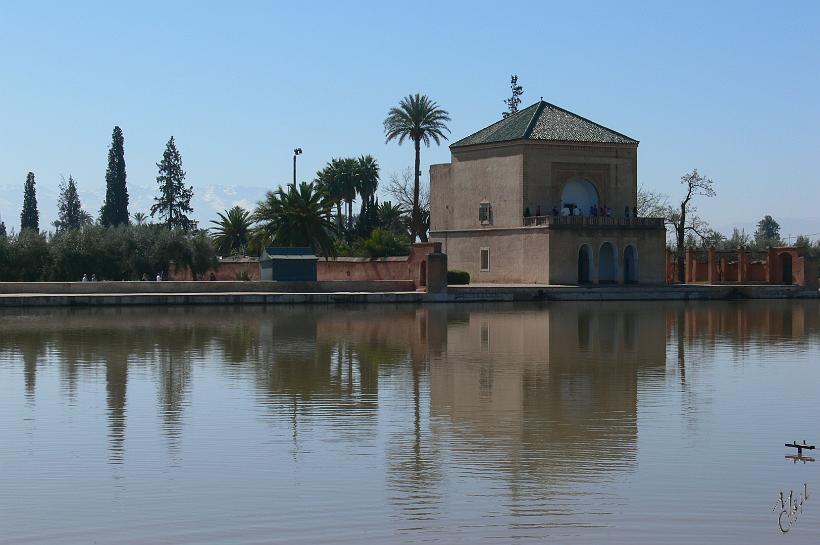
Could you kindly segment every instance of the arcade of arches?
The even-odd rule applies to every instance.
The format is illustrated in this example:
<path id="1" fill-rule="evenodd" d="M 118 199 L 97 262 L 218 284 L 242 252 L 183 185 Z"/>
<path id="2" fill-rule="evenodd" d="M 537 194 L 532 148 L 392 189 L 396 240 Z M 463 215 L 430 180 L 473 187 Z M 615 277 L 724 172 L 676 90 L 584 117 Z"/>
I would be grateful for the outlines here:
<path id="1" fill-rule="evenodd" d="M 638 282 L 638 255 L 634 245 L 630 244 L 625 247 L 621 256 L 612 242 L 604 241 L 595 252 L 590 244 L 582 244 L 578 251 L 577 283 L 581 284 L 592 283 L 607 284 L 634 283 Z"/>

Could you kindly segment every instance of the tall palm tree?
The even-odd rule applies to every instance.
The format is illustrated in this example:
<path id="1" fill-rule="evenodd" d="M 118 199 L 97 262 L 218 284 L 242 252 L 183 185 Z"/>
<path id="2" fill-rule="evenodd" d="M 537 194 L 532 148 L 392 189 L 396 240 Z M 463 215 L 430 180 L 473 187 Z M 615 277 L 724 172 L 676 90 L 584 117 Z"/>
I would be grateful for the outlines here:
<path id="1" fill-rule="evenodd" d="M 143 225 L 145 224 L 147 220 L 147 215 L 142 212 L 135 212 L 132 217 L 137 225 Z"/>
<path id="2" fill-rule="evenodd" d="M 352 203 L 358 192 L 358 161 L 354 158 L 338 159 L 338 166 L 337 170 L 338 176 L 338 181 L 343 199 L 346 203 L 347 209 L 347 228 L 349 232 L 352 228 Z"/>
<path id="3" fill-rule="evenodd" d="M 342 226 L 342 215 L 341 206 L 343 201 L 347 204 L 348 228 L 352 225 L 352 201 L 357 193 L 357 160 L 350 158 L 333 158 L 321 171 L 317 172 L 317 180 L 321 188 L 322 192 L 326 194 L 335 206 L 337 211 L 337 227 L 341 232 Z"/>
<path id="4" fill-rule="evenodd" d="M 413 95 L 409 95 L 401 100 L 398 107 L 391 108 L 383 124 L 386 138 L 386 143 L 397 138 L 400 146 L 407 138 L 413 141 L 415 150 L 414 189 L 413 209 L 411 215 L 411 243 L 418 233 L 423 243 L 427 241 L 427 232 L 423 229 L 419 204 L 420 182 L 420 145 L 423 141 L 425 146 L 429 147 L 431 138 L 438 146 L 441 139 L 447 139 L 443 131 L 450 132 L 446 124 L 450 119 L 448 112 L 440 107 L 428 97 L 417 93 Z"/>
<path id="5" fill-rule="evenodd" d="M 357 189 L 362 201 L 360 216 L 366 216 L 368 209 L 373 204 L 373 200 L 379 184 L 379 174 L 380 168 L 376 160 L 370 155 L 365 155 L 358 158 L 357 163 Z"/>
<path id="6" fill-rule="evenodd" d="M 252 222 L 250 212 L 239 206 L 235 206 L 223 213 L 218 213 L 219 219 L 210 221 L 216 226 L 210 228 L 212 238 L 216 246 L 217 250 L 222 256 L 239 254 L 246 251 L 250 239 Z"/>
<path id="7" fill-rule="evenodd" d="M 286 191 L 281 188 L 274 192 L 269 191 L 263 201 L 259 202 L 253 216 L 258 225 L 255 235 L 264 244 L 272 243 L 287 246 L 309 246 L 323 255 L 335 257 L 336 253 L 332 236 L 333 226 L 331 219 L 332 203 L 315 183 L 301 182 L 298 187 L 290 183 Z"/>
<path id="8" fill-rule="evenodd" d="M 341 206 L 342 198 L 335 177 L 334 166 L 332 162 L 328 162 L 325 167 L 316 173 L 316 178 L 314 182 L 320 192 L 322 192 L 332 205 L 336 207 L 336 218 L 337 228 L 341 229 Z"/>

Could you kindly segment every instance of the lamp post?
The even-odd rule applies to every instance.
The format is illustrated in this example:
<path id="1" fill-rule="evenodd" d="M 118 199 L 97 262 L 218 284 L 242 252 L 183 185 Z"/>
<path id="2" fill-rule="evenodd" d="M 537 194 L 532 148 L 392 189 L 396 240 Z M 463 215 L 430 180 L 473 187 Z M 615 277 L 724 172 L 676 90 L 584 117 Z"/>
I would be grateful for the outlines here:
<path id="1" fill-rule="evenodd" d="M 294 150 L 293 163 L 293 183 L 294 189 L 296 186 L 297 174 L 296 172 L 297 156 L 303 153 L 301 148 L 295 148 Z"/>

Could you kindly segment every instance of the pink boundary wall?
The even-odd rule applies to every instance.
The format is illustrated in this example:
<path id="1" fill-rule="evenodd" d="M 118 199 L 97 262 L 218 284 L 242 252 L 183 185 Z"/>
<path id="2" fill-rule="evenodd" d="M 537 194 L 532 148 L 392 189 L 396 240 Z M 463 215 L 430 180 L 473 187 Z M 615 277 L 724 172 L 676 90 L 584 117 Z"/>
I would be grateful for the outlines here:
<path id="1" fill-rule="evenodd" d="M 371 258 L 362 258 L 340 257 L 335 260 L 328 260 L 320 259 L 317 264 L 317 279 L 321 281 L 340 280 L 357 281 L 380 280 L 412 280 L 416 288 L 425 288 L 427 283 L 428 255 L 432 253 L 441 254 L 441 243 L 413 243 L 409 256 L 403 257 Z"/>
<path id="2" fill-rule="evenodd" d="M 258 258 L 241 258 L 239 259 L 230 259 L 220 260 L 216 267 L 207 271 L 199 280 L 210 280 L 211 273 L 213 273 L 216 281 L 237 281 L 237 276 L 244 272 L 250 280 L 255 281 L 260 280 L 261 276 L 260 264 Z M 174 281 L 189 281 L 193 280 L 190 270 L 186 267 L 178 269 L 171 265 L 167 280 Z"/>
<path id="3" fill-rule="evenodd" d="M 685 283 L 743 283 L 794 284 L 810 290 L 818 289 L 817 262 L 806 253 L 806 249 L 802 247 L 777 247 L 768 249 L 764 260 L 752 261 L 750 251 L 716 251 L 714 247 L 707 250 L 696 250 L 688 247 L 685 256 Z M 676 267 L 673 254 L 667 251 L 667 283 L 675 283 Z M 791 261 L 791 279 L 783 278 L 785 261 Z M 729 262 L 729 256 L 735 259 L 734 263 Z"/>
<path id="4" fill-rule="evenodd" d="M 319 259 L 317 263 L 317 281 L 370 281 L 387 280 L 412 281 L 415 289 L 427 288 L 429 268 L 429 254 L 441 254 L 441 243 L 413 243 L 409 256 L 399 257 L 372 258 L 340 257 L 336 259 Z M 259 280 L 261 273 L 259 260 L 255 258 L 241 258 L 237 260 L 224 259 L 215 268 L 206 272 L 199 280 L 209 280 L 212 271 L 217 280 L 233 282 L 242 271 L 246 272 L 251 280 Z M 189 268 L 177 270 L 172 266 L 168 279 L 176 281 L 193 280 Z M 446 262 L 443 271 L 437 271 L 437 276 L 446 275 Z"/>

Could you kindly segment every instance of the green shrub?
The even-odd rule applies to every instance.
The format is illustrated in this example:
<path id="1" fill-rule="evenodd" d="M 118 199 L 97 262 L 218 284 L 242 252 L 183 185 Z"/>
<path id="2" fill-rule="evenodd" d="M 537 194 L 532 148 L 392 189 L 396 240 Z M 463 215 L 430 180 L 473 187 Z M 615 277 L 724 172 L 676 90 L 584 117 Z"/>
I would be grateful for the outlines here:
<path id="1" fill-rule="evenodd" d="M 47 279 L 50 266 L 50 257 L 48 249 L 48 244 L 45 233 L 41 233 L 31 229 L 23 229 L 12 241 L 9 262 L 16 271 L 12 270 L 13 281 L 39 281 Z"/>
<path id="2" fill-rule="evenodd" d="M 358 244 L 354 244 L 354 254 L 364 257 L 374 258 L 396 256 L 405 256 L 409 255 L 410 245 L 408 238 L 403 235 L 398 235 L 386 230 L 377 228 L 372 231 L 370 237 L 359 242 Z"/>
<path id="3" fill-rule="evenodd" d="M 448 270 L 447 275 L 447 285 L 466 285 L 470 283 L 470 276 L 468 272 L 459 270 Z"/>
<path id="4" fill-rule="evenodd" d="M 243 270 L 236 273 L 235 274 L 235 280 L 240 281 L 250 281 L 251 279 L 247 271 Z"/>
<path id="5" fill-rule="evenodd" d="M 178 267 L 190 267 L 194 275 L 200 276 L 216 263 L 215 251 L 210 238 L 204 231 L 186 233 L 180 230 L 171 231 L 158 225 L 124 225 L 113 227 L 86 225 L 79 229 L 61 230 L 49 236 L 30 230 L 8 236 L 0 236 L 0 281 L 79 281 L 84 274 L 94 275 L 101 280 L 137 280 L 145 274 L 152 279 L 159 271 L 168 271 L 172 262 Z"/>

